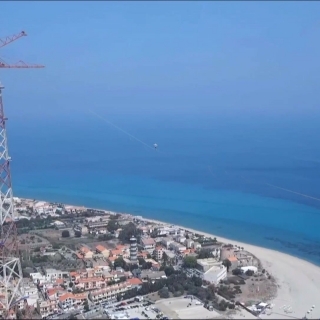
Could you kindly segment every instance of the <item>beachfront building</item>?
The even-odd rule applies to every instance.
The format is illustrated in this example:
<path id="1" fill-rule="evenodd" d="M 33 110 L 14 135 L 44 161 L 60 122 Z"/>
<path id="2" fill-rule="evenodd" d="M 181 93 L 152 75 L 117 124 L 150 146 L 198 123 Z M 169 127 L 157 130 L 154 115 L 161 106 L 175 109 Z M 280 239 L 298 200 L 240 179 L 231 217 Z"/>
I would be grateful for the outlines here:
<path id="1" fill-rule="evenodd" d="M 207 259 L 197 259 L 197 268 L 187 270 L 187 276 L 190 277 L 196 276 L 212 284 L 218 285 L 220 281 L 221 281 L 227 278 L 227 268 L 221 264 L 223 263 L 213 258 L 209 258 Z"/>
<path id="2" fill-rule="evenodd" d="M 200 272 L 202 272 L 201 278 L 204 280 L 214 284 L 218 284 L 221 280 L 224 280 L 227 276 L 227 267 L 223 266 L 221 261 L 217 261 L 217 259 L 213 258 L 209 258 L 205 259 L 197 259 L 197 267 Z"/>

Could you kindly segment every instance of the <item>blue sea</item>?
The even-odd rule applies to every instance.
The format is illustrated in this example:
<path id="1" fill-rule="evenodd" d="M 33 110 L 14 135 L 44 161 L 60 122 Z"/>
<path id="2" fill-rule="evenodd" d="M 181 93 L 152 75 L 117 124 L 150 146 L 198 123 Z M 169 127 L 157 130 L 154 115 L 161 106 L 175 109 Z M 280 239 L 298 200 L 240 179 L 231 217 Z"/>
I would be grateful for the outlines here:
<path id="1" fill-rule="evenodd" d="M 166 112 L 155 116 L 148 113 L 144 115 L 132 114 L 125 116 L 99 111 L 106 121 L 92 114 L 76 113 L 69 117 L 45 118 L 41 121 L 25 121 L 21 118 L 8 123 L 9 148 L 12 159 L 12 175 L 15 196 L 49 200 L 130 213 L 182 225 L 236 240 L 282 251 L 320 265 L 320 153 L 317 140 L 320 132 L 318 117 L 258 117 L 202 114 L 177 114 Z M 124 131 L 111 126 L 107 121 L 111 121 Z M 155 142 L 159 146 L 157 152 L 151 148 Z"/>

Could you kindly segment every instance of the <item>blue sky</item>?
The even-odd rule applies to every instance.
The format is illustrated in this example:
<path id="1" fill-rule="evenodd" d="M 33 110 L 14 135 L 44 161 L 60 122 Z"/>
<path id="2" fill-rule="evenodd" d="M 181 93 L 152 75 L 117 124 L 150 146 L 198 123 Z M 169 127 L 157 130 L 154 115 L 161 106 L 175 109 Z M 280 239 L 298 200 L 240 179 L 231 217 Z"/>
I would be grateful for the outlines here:
<path id="1" fill-rule="evenodd" d="M 86 117 L 85 111 L 88 107 L 102 113 L 121 117 L 129 115 L 187 115 L 204 114 L 211 116 L 222 115 L 253 117 L 287 117 L 288 112 L 293 116 L 312 116 L 319 108 L 319 45 L 320 23 L 318 14 L 320 7 L 320 2 L 197 2 L 80 2 L 36 2 L 2 2 L 0 11 L 1 37 L 25 30 L 29 36 L 0 50 L 0 56 L 8 62 L 14 62 L 21 59 L 31 63 L 43 63 L 47 67 L 43 70 L 0 70 L 0 77 L 6 88 L 5 96 L 8 114 L 23 120 L 30 116 L 40 118 L 44 121 L 50 117 Z"/>

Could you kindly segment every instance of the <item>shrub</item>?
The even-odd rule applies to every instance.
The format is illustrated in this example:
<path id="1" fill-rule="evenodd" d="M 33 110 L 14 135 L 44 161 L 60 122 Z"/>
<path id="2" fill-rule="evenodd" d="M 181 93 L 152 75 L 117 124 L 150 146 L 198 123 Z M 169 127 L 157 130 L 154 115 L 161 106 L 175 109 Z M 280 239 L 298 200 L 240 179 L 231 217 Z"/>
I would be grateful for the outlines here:
<path id="1" fill-rule="evenodd" d="M 63 230 L 62 233 L 62 237 L 65 238 L 70 237 L 70 232 L 67 230 Z"/>

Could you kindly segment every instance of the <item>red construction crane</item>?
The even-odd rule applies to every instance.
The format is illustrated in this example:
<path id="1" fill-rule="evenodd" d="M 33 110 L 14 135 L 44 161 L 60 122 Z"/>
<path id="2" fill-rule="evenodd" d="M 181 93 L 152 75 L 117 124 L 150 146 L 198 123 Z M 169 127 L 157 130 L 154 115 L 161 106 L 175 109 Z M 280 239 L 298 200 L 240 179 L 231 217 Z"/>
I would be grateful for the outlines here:
<path id="1" fill-rule="evenodd" d="M 6 38 L 2 39 L 0 39 L 0 48 L 1 48 L 10 43 L 24 36 L 28 36 L 27 35 L 24 31 L 19 32 L 21 33 L 11 36 L 7 36 Z"/>
<path id="2" fill-rule="evenodd" d="M 19 255 L 19 245 L 15 221 L 15 216 L 13 196 L 11 181 L 10 166 L 11 158 L 9 155 L 7 146 L 6 123 L 7 119 L 4 114 L 2 95 L 2 91 L 4 88 L 0 83 L 0 194 L 1 200 L 0 209 L 0 285 L 2 292 L 0 299 L 0 303 L 3 307 L 6 319 L 15 318 L 19 307 L 22 307 L 22 315 L 27 319 L 32 319 L 32 311 L 28 305 L 23 283 L 23 277 Z M 22 61 L 15 64 L 11 65 L 0 59 L 0 68 L 44 68 L 44 65 L 29 65 Z M 22 30 L 19 34 L 0 39 L 0 48 L 5 46 L 26 35 Z M 24 305 L 22 306 L 22 301 L 24 301 Z"/>
<path id="3" fill-rule="evenodd" d="M 0 57 L 0 68 L 44 68 L 44 66 L 42 65 L 32 64 L 34 65 L 27 64 L 23 61 L 21 60 L 16 63 L 11 65 L 7 63 L 2 59 Z M 27 34 L 23 31 L 19 32 L 21 33 L 12 36 L 8 36 L 2 39 L 0 39 L 0 48 L 1 48 L 17 40 L 22 37 L 27 36 Z"/>

